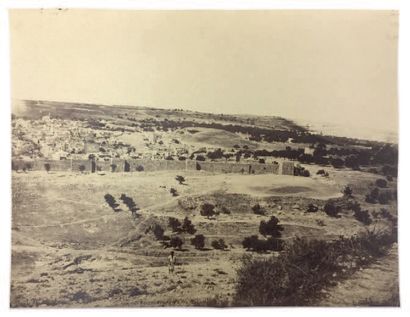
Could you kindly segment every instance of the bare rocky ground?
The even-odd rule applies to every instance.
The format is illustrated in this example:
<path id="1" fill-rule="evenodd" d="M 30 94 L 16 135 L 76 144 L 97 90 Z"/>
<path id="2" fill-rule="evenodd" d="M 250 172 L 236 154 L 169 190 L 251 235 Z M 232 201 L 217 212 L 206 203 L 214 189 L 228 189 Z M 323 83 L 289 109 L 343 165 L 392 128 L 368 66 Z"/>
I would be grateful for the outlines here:
<path id="1" fill-rule="evenodd" d="M 13 173 L 12 275 L 11 307 L 55 306 L 63 307 L 170 306 L 214 305 L 221 301 L 230 303 L 234 292 L 236 272 L 241 258 L 246 252 L 241 245 L 243 237 L 258 233 L 259 222 L 271 215 L 277 216 L 284 227 L 284 239 L 291 239 L 296 236 L 326 239 L 344 235 L 348 236 L 366 228 L 350 215 L 344 213 L 340 219 L 330 218 L 322 212 L 306 214 L 305 210 L 309 203 L 323 204 L 328 198 L 341 196 L 341 189 L 349 183 L 358 195 L 364 194 L 369 184 L 375 181 L 376 175 L 359 172 L 331 170 L 329 179 L 314 176 L 309 178 L 275 175 L 217 175 L 200 171 L 180 171 L 102 174 L 92 174 L 45 172 Z M 325 291 L 329 295 L 320 305 L 345 306 L 368 300 L 364 289 L 369 288 L 379 303 L 392 293 L 384 291 L 391 285 L 394 289 L 397 275 L 397 256 L 393 250 L 389 256 L 355 274 L 351 280 L 342 281 L 333 288 Z M 197 230 L 196 234 L 203 234 L 206 238 L 205 250 L 197 250 L 189 243 L 193 235 L 179 234 L 186 241 L 181 251 L 176 251 L 178 264 L 174 275 L 168 274 L 167 259 L 170 249 L 165 249 L 147 229 L 156 222 L 168 230 L 164 234 L 172 235 L 167 225 L 168 216 L 182 219 L 186 216 L 191 219 Z M 133 198 L 140 208 L 139 217 L 134 220 L 124 204 L 120 204 L 121 212 L 115 212 L 105 203 L 104 196 L 107 192 L 118 200 L 122 193 Z M 227 208 L 231 214 L 220 214 L 214 221 L 203 217 L 198 213 L 203 202 L 215 203 L 217 209 Z M 211 249 L 211 240 L 223 238 L 228 246 L 226 251 Z M 267 211 L 266 216 L 254 215 L 250 207 L 259 202 Z M 186 177 L 186 185 L 180 185 L 174 178 L 178 174 Z M 169 191 L 171 187 L 177 189 L 179 196 L 173 197 Z M 308 166 L 313 173 L 316 167 Z"/>

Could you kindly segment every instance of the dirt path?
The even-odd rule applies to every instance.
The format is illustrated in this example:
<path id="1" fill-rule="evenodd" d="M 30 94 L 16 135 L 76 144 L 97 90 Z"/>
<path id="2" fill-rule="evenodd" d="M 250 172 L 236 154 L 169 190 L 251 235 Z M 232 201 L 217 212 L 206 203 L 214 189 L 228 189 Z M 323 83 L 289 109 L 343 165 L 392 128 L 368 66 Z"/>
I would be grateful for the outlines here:
<path id="1" fill-rule="evenodd" d="M 396 305 L 390 301 L 395 295 L 399 293 L 398 277 L 398 254 L 397 245 L 395 244 L 386 256 L 380 259 L 368 267 L 356 272 L 348 279 L 340 282 L 334 287 L 325 290 L 326 298 L 319 303 L 318 306 L 335 306 L 380 305 L 384 306 L 391 305 Z"/>

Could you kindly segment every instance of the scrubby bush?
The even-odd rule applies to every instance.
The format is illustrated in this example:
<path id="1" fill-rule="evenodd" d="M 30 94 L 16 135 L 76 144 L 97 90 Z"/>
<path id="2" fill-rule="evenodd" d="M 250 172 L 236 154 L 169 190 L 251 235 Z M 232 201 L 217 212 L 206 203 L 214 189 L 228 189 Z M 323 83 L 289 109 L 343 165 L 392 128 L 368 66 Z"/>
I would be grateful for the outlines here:
<path id="1" fill-rule="evenodd" d="M 259 232 L 264 236 L 270 235 L 271 236 L 275 238 L 277 238 L 281 237 L 281 233 L 284 229 L 283 226 L 279 225 L 279 219 L 274 216 L 272 216 L 267 222 L 265 221 L 261 221 L 259 227 Z"/>
<path id="2" fill-rule="evenodd" d="M 170 192 L 173 197 L 177 197 L 178 195 L 178 193 L 176 189 L 174 188 L 170 188 Z"/>
<path id="3" fill-rule="evenodd" d="M 378 198 L 378 202 L 381 204 L 388 204 L 392 198 L 392 195 L 390 191 L 384 191 L 380 193 L 379 192 Z"/>
<path id="4" fill-rule="evenodd" d="M 261 207 L 260 204 L 257 204 L 253 206 L 252 209 L 254 213 L 254 214 L 261 215 L 265 215 L 266 211 L 265 212 L 264 208 Z"/>
<path id="5" fill-rule="evenodd" d="M 368 211 L 367 210 L 363 210 L 359 209 L 354 211 L 354 217 L 359 221 L 366 225 L 368 225 L 372 223 L 372 220 Z"/>
<path id="6" fill-rule="evenodd" d="M 242 246 L 248 250 L 255 250 L 257 247 L 259 240 L 258 236 L 257 235 L 253 235 L 251 236 L 245 237 L 243 241 L 242 242 Z"/>
<path id="7" fill-rule="evenodd" d="M 352 197 L 353 191 L 351 188 L 352 187 L 346 186 L 345 187 L 343 191 L 343 194 L 347 197 Z"/>
<path id="8" fill-rule="evenodd" d="M 105 200 L 108 205 L 116 212 L 121 211 L 118 209 L 119 205 L 116 201 L 114 197 L 110 194 L 105 194 L 104 197 Z"/>
<path id="9" fill-rule="evenodd" d="M 164 230 L 159 224 L 155 224 L 152 230 L 153 230 L 154 235 L 157 240 L 163 240 L 164 236 Z"/>
<path id="10" fill-rule="evenodd" d="M 111 169 L 111 172 L 115 172 L 117 167 L 117 165 L 116 164 L 112 164 L 110 165 Z"/>
<path id="11" fill-rule="evenodd" d="M 214 249 L 223 250 L 224 250 L 228 247 L 227 246 L 224 241 L 223 239 L 219 239 L 217 240 L 213 240 L 211 244 Z"/>
<path id="12" fill-rule="evenodd" d="M 377 188 L 373 188 L 369 194 L 367 194 L 365 200 L 366 202 L 374 204 L 377 203 L 379 195 L 379 189 Z"/>
<path id="13" fill-rule="evenodd" d="M 318 210 L 318 206 L 315 205 L 311 203 L 308 205 L 307 212 L 317 212 Z"/>
<path id="14" fill-rule="evenodd" d="M 132 198 L 127 196 L 124 194 L 123 193 L 120 197 L 120 198 L 123 202 L 128 208 L 131 212 L 133 216 L 134 216 L 138 215 L 136 214 L 139 209 L 136 204 Z"/>
<path id="15" fill-rule="evenodd" d="M 340 206 L 336 206 L 334 202 L 330 201 L 329 201 L 325 204 L 324 209 L 325 212 L 328 216 L 338 218 L 339 216 L 340 218 L 339 213 L 341 210 Z"/>
<path id="16" fill-rule="evenodd" d="M 31 163 L 25 163 L 24 168 L 29 171 L 31 171 L 33 166 L 32 165 Z"/>
<path id="17" fill-rule="evenodd" d="M 136 167 L 136 171 L 140 172 L 144 171 L 144 169 L 143 165 L 137 165 Z"/>
<path id="18" fill-rule="evenodd" d="M 259 239 L 257 235 L 253 235 L 248 237 L 245 237 L 241 245 L 249 251 L 250 250 L 258 252 L 275 251 L 281 251 L 283 248 L 284 244 L 282 240 L 277 238 L 271 237 L 267 239 Z"/>
<path id="19" fill-rule="evenodd" d="M 47 172 L 48 173 L 51 169 L 51 165 L 49 163 L 45 163 L 44 166 L 44 167 Z"/>
<path id="20" fill-rule="evenodd" d="M 223 214 L 231 214 L 230 210 L 228 210 L 224 205 L 221 210 Z"/>
<path id="21" fill-rule="evenodd" d="M 375 183 L 376 185 L 377 186 L 381 188 L 383 188 L 387 187 L 387 181 L 384 179 L 377 179 Z"/>
<path id="22" fill-rule="evenodd" d="M 196 169 L 197 171 L 201 170 L 201 166 L 197 161 L 196 163 Z"/>
<path id="23" fill-rule="evenodd" d="M 200 234 L 191 239 L 191 244 L 197 249 L 203 249 L 205 245 L 205 239 L 204 235 Z"/>
<path id="24" fill-rule="evenodd" d="M 188 217 L 185 217 L 182 224 L 181 231 L 190 234 L 194 234 L 196 231 L 195 227 L 192 223 L 191 220 L 188 219 Z"/>
<path id="25" fill-rule="evenodd" d="M 206 158 L 202 155 L 197 155 L 196 158 L 197 161 L 206 161 Z"/>
<path id="26" fill-rule="evenodd" d="M 184 243 L 183 241 L 180 237 L 176 236 L 175 237 L 171 237 L 169 244 L 169 245 L 175 249 L 176 248 L 181 249 L 181 248 Z"/>
<path id="27" fill-rule="evenodd" d="M 204 203 L 201 207 L 200 214 L 205 217 L 209 218 L 208 219 L 216 215 L 215 208 L 216 207 L 212 204 L 208 203 Z"/>
<path id="28" fill-rule="evenodd" d="M 82 174 L 85 170 L 87 168 L 83 165 L 79 165 L 79 170 Z"/>
<path id="29" fill-rule="evenodd" d="M 181 230 L 181 223 L 177 218 L 171 217 L 168 220 L 168 224 L 171 228 L 173 232 L 180 232 Z"/>
<path id="30" fill-rule="evenodd" d="M 175 179 L 177 180 L 179 184 L 183 184 L 185 182 L 185 178 L 183 176 L 179 175 L 177 175 Z"/>

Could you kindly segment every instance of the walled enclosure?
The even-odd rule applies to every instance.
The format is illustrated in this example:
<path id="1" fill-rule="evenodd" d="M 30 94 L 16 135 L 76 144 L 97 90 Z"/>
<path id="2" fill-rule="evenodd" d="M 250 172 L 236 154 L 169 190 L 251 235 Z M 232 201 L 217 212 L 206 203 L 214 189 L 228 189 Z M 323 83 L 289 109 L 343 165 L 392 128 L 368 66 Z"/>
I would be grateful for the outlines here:
<path id="1" fill-rule="evenodd" d="M 49 163 L 50 171 L 71 171 L 96 172 L 100 171 L 109 172 L 136 172 L 145 171 L 149 172 L 167 170 L 202 170 L 210 172 L 221 173 L 263 174 L 279 174 L 279 163 L 267 164 L 254 162 L 250 163 L 218 162 L 209 162 L 188 160 L 184 161 L 162 160 L 149 160 L 139 159 L 131 160 L 113 159 L 111 162 L 86 160 L 37 160 L 33 161 L 17 160 L 12 160 L 12 170 L 46 170 L 45 165 Z M 284 162 L 282 165 L 282 174 L 293 175 L 293 162 Z"/>

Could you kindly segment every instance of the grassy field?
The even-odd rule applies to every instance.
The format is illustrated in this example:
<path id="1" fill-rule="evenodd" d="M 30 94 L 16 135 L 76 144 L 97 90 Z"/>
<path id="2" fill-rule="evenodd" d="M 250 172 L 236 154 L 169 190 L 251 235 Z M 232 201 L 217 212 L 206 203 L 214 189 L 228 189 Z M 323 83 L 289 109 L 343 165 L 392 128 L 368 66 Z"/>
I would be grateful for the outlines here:
<path id="1" fill-rule="evenodd" d="M 330 170 L 330 178 L 312 177 L 308 178 L 279 175 L 255 175 L 213 174 L 202 171 L 182 171 L 178 173 L 186 178 L 185 184 L 179 184 L 175 179 L 177 172 L 85 174 L 65 172 L 43 172 L 13 173 L 12 271 L 11 307 L 38 306 L 63 306 L 68 307 L 85 306 L 125 306 L 214 305 L 221 301 L 229 303 L 232 299 L 235 286 L 236 271 L 242 257 L 249 253 L 240 245 L 244 237 L 258 233 L 259 222 L 275 215 L 284 227 L 283 238 L 290 241 L 295 236 L 310 238 L 329 239 L 343 235 L 349 236 L 366 228 L 349 213 L 342 213 L 341 218 L 330 218 L 322 211 L 315 213 L 306 213 L 307 206 L 312 202 L 322 207 L 327 199 L 340 197 L 342 188 L 348 183 L 361 198 L 370 183 L 374 182 L 377 176 L 361 172 Z M 165 235 L 173 235 L 167 224 L 169 216 L 181 219 L 188 217 L 194 224 L 198 234 L 203 234 L 206 238 L 205 250 L 196 250 L 190 243 L 191 235 L 184 233 L 179 235 L 185 242 L 181 251 L 176 251 L 177 263 L 175 275 L 168 275 L 167 258 L 170 251 L 157 241 L 149 228 L 154 224 L 159 224 L 166 229 Z M 200 215 L 200 208 L 203 203 L 213 203 L 218 211 L 228 209 L 230 213 L 217 215 L 216 219 L 208 219 Z M 140 209 L 135 220 L 120 199 L 121 193 L 132 197 Z M 120 212 L 114 212 L 103 199 L 106 193 L 113 195 L 119 204 Z M 225 251 L 212 249 L 211 240 L 223 238 L 228 247 Z M 258 203 L 267 211 L 265 216 L 254 214 L 251 207 Z M 179 195 L 175 197 L 170 194 L 170 188 L 175 188 Z M 270 255 L 253 253 L 257 257 L 265 257 Z"/>

